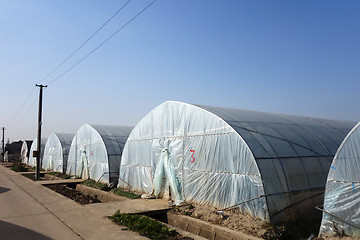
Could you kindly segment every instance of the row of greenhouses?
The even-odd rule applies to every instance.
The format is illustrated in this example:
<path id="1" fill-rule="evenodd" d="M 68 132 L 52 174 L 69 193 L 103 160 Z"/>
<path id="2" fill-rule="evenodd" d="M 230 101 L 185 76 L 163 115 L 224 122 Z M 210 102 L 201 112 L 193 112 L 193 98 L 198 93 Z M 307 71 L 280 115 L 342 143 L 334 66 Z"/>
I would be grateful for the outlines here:
<path id="1" fill-rule="evenodd" d="M 322 218 L 320 233 L 324 235 L 336 234 L 340 230 L 350 236 L 360 236 L 360 126 L 355 122 L 305 117 L 208 106 L 193 105 L 180 102 L 168 101 L 161 104 L 141 119 L 135 127 L 109 126 L 84 124 L 73 134 L 52 133 L 48 139 L 41 139 L 42 169 L 61 172 L 87 179 L 91 179 L 157 197 L 170 196 L 175 203 L 190 202 L 211 205 L 220 209 L 237 209 L 245 214 L 274 223 L 287 222 L 299 220 L 314 220 Z M 32 154 L 38 144 L 35 138 L 30 147 L 28 142 L 24 141 L 22 155 L 23 163 L 35 167 L 36 161 Z"/>

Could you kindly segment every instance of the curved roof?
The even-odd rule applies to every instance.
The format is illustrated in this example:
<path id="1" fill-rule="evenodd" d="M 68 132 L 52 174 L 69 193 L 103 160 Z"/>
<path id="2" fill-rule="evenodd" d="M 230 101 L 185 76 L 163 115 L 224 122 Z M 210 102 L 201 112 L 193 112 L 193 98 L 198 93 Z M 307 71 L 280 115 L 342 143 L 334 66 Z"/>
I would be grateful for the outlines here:
<path id="1" fill-rule="evenodd" d="M 61 133 L 51 133 L 48 138 L 45 145 L 43 157 L 42 166 L 45 169 L 49 169 L 55 171 L 61 172 L 65 172 L 66 170 L 68 156 L 72 140 L 75 134 Z"/>
<path id="2" fill-rule="evenodd" d="M 333 235 L 342 230 L 344 231 L 346 235 L 353 237 L 360 237 L 360 231 L 360 178 L 360 121 L 345 138 L 338 150 L 331 165 L 327 180 L 325 193 L 323 217 L 321 226 L 320 233 L 326 235 Z M 333 229 L 335 225 L 338 229 Z"/>
<path id="3" fill-rule="evenodd" d="M 333 157 L 342 141 L 355 124 L 355 122 L 348 121 L 334 120 L 270 113 L 266 113 L 244 110 L 205 106 L 198 106 L 215 114 L 227 122 L 245 141 L 251 150 L 255 158 L 263 177 L 265 190 L 267 197 L 271 219 L 272 217 L 276 223 L 276 218 L 283 219 L 285 215 L 293 214 L 285 210 L 292 205 L 310 204 L 297 200 L 293 200 L 291 195 L 296 194 L 306 189 L 312 192 L 308 197 L 319 198 L 315 202 L 321 201 L 328 171 Z M 281 197 L 285 198 L 287 202 L 287 207 L 279 207 L 279 203 Z"/>
<path id="4" fill-rule="evenodd" d="M 169 101 L 160 105 L 143 118 L 136 126 L 130 136 L 124 150 L 124 158 L 120 170 L 120 177 L 134 185 L 139 186 L 138 181 L 134 179 L 142 174 L 141 179 L 147 187 L 152 183 L 145 179 L 151 177 L 151 172 L 144 176 L 145 167 L 155 168 L 154 163 L 147 163 L 155 160 L 138 152 L 144 151 L 148 156 L 153 151 L 157 151 L 154 147 L 154 141 L 159 141 L 166 139 L 171 142 L 182 141 L 183 150 L 175 150 L 177 155 L 184 156 L 178 160 L 183 161 L 188 157 L 186 152 L 187 146 L 193 144 L 198 141 L 200 146 L 208 149 L 202 160 L 206 163 L 215 153 L 217 160 L 203 165 L 199 171 L 218 172 L 236 174 L 227 179 L 228 183 L 223 182 L 223 187 L 225 184 L 234 185 L 234 176 L 240 173 L 250 178 L 254 176 L 254 172 L 250 173 L 248 167 L 243 164 L 252 164 L 250 158 L 254 161 L 261 174 L 260 183 L 257 179 L 253 184 L 261 184 L 265 190 L 257 189 L 257 195 L 240 201 L 251 201 L 257 198 L 265 197 L 267 207 L 259 205 L 257 210 L 253 209 L 249 211 L 268 211 L 268 214 L 253 214 L 257 216 L 267 216 L 274 222 L 297 219 L 300 215 L 310 215 L 304 209 L 313 209 L 315 205 L 321 202 L 327 175 L 332 159 L 340 143 L 355 124 L 354 122 L 313 118 L 226 108 L 194 105 L 178 102 Z M 194 193 L 186 192 L 194 200 L 224 207 L 227 197 L 225 192 L 222 199 L 213 200 L 206 198 L 194 197 Z M 227 139 L 221 136 L 232 132 L 236 132 L 241 140 Z M 246 190 L 244 184 L 236 194 L 246 194 L 247 191 L 255 191 L 248 183 Z M 184 167 L 178 169 L 181 179 L 186 175 L 189 167 L 184 163 Z M 212 141 L 213 146 L 207 146 L 206 139 L 212 137 L 217 138 Z M 251 155 L 243 156 L 241 152 L 246 148 L 250 149 Z M 234 169 L 233 162 L 243 162 Z M 142 170 L 134 170 L 140 166 L 145 166 Z M 216 171 L 215 166 L 225 170 Z M 224 151 L 233 151 L 230 156 Z M 220 191 L 233 191 L 232 188 Z M 211 153 L 213 147 L 218 150 Z M 182 184 L 188 184 L 184 178 Z M 244 157 L 250 159 L 244 162 Z M 230 207 L 227 202 L 225 207 Z M 134 178 L 133 182 L 128 178 Z M 204 195 L 209 196 L 209 192 Z"/>
<path id="5" fill-rule="evenodd" d="M 66 173 L 76 175 L 80 177 L 93 179 L 97 181 L 110 182 L 117 183 L 118 174 L 123 148 L 127 138 L 133 128 L 124 126 L 115 126 L 95 125 L 83 124 L 78 130 L 72 141 L 69 153 L 68 164 Z"/>

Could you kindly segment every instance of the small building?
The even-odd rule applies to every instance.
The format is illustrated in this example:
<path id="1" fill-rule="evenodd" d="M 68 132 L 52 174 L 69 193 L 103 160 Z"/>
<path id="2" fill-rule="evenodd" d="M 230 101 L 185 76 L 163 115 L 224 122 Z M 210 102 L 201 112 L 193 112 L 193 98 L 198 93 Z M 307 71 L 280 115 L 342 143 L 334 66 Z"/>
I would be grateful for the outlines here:
<path id="1" fill-rule="evenodd" d="M 42 163 L 42 169 L 49 170 L 64 173 L 66 172 L 67 162 L 71 143 L 75 134 L 59 133 L 51 133 L 48 138 L 45 145 Z"/>
<path id="2" fill-rule="evenodd" d="M 16 162 L 21 161 L 21 150 L 23 142 L 21 141 L 15 141 L 17 142 L 7 143 L 5 146 L 5 161 L 8 162 Z"/>
<path id="3" fill-rule="evenodd" d="M 117 184 L 119 168 L 121 160 L 123 148 L 130 133 L 133 127 L 95 125 L 83 124 L 76 133 L 72 141 L 69 154 L 66 173 L 70 175 L 75 175 L 84 179 L 92 179 L 96 181 L 100 181 L 106 183 Z"/>
<path id="4" fill-rule="evenodd" d="M 344 234 L 351 237 L 360 237 L 360 123 L 358 123 L 346 137 L 337 151 L 331 166 L 327 179 L 323 209 L 323 216 L 319 234 L 328 235 Z"/>

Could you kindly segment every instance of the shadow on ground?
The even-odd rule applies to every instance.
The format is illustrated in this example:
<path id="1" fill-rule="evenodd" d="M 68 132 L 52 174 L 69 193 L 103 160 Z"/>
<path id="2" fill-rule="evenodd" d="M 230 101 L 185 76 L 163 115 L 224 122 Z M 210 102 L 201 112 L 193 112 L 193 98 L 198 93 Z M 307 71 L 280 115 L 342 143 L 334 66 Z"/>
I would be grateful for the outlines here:
<path id="1" fill-rule="evenodd" d="M 41 234 L 28 229 L 23 227 L 6 222 L 0 220 L 0 229 L 1 239 L 14 240 L 35 240 L 33 239 L 40 240 L 50 240 L 52 239 Z"/>
<path id="2" fill-rule="evenodd" d="M 3 193 L 7 192 L 8 191 L 12 189 L 0 187 L 0 194 Z"/>

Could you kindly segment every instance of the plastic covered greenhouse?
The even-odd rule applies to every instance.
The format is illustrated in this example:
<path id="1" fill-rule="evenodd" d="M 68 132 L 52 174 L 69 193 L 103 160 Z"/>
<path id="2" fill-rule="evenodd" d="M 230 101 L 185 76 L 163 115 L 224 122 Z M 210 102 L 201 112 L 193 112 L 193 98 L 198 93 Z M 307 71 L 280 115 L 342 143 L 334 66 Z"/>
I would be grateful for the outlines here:
<path id="1" fill-rule="evenodd" d="M 28 164 L 29 154 L 30 152 L 29 151 L 30 147 L 31 149 L 32 141 L 24 140 L 21 148 L 21 155 L 22 163 L 27 164 Z"/>
<path id="2" fill-rule="evenodd" d="M 36 151 L 37 151 L 37 138 L 34 138 L 34 139 L 31 145 L 30 149 L 29 158 L 27 164 L 28 165 L 33 167 L 36 166 L 36 157 L 33 156 L 33 152 Z M 44 153 L 44 149 L 47 139 L 45 138 L 41 138 L 40 151 L 41 151 L 40 156 L 40 161 L 42 161 Z"/>
<path id="3" fill-rule="evenodd" d="M 72 140 L 75 134 L 59 133 L 51 133 L 48 138 L 45 145 L 43 158 L 42 163 L 42 168 L 46 170 L 51 170 L 53 171 L 65 173 L 67 165 L 67 161 Z"/>
<path id="4" fill-rule="evenodd" d="M 291 221 L 303 218 L 308 219 L 321 217 L 320 211 L 315 210 L 315 206 L 322 203 L 327 174 L 334 154 L 342 141 L 355 124 L 351 122 L 302 117 L 225 108 L 193 105 L 180 102 L 168 101 L 158 106 L 149 113 L 135 126 L 126 143 L 120 168 L 118 186 L 157 196 L 166 196 L 169 192 L 176 203 L 184 201 L 211 205 L 221 209 L 236 207 L 243 213 L 275 223 L 283 221 Z"/>
<path id="5" fill-rule="evenodd" d="M 67 168 L 66 173 L 71 175 L 75 175 L 84 179 L 91 179 L 107 183 L 117 184 L 119 168 L 124 145 L 133 127 L 95 125 L 83 124 L 78 130 L 72 141 L 69 153 Z"/>
<path id="6" fill-rule="evenodd" d="M 335 156 L 330 169 L 326 184 L 324 205 L 322 222 L 320 230 L 320 234 L 328 235 L 332 235 L 344 233 L 349 236 L 354 237 L 360 237 L 360 123 L 358 123 L 348 135 L 339 148 Z"/>

